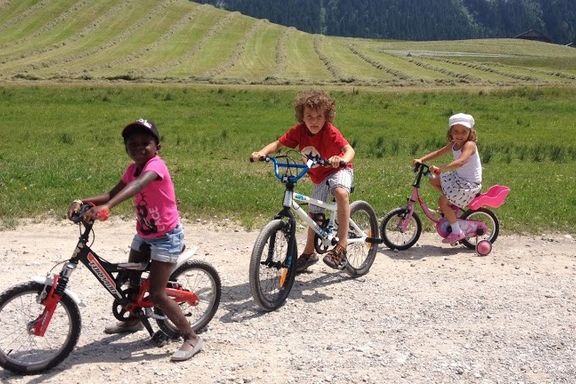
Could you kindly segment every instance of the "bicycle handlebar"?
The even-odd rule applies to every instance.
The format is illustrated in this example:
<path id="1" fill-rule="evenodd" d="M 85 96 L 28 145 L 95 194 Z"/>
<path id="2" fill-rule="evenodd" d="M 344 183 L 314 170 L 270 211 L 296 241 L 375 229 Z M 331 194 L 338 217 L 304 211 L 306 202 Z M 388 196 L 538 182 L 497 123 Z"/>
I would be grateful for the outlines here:
<path id="1" fill-rule="evenodd" d="M 88 222 L 84 219 L 84 215 L 95 205 L 91 203 L 82 203 L 80 207 L 77 212 L 73 213 L 70 219 L 73 223 L 78 224 L 81 222 L 85 224 L 93 224 Z M 106 221 L 109 217 L 110 212 L 107 208 L 106 210 L 102 210 L 97 213 L 97 219 L 101 221 Z"/>
<path id="2" fill-rule="evenodd" d="M 295 183 L 299 180 L 315 165 L 319 165 L 327 167 L 332 165 L 328 160 L 315 157 L 309 159 L 304 163 L 279 162 L 277 157 L 271 156 L 263 156 L 258 159 L 260 161 L 272 162 L 274 167 L 274 176 L 280 181 L 284 183 L 290 182 L 291 183 Z M 297 175 L 284 175 L 280 173 L 280 168 L 291 169 L 302 169 Z M 347 164 L 347 163 L 341 160 L 339 166 L 344 168 Z M 254 161 L 251 157 L 250 162 Z"/>

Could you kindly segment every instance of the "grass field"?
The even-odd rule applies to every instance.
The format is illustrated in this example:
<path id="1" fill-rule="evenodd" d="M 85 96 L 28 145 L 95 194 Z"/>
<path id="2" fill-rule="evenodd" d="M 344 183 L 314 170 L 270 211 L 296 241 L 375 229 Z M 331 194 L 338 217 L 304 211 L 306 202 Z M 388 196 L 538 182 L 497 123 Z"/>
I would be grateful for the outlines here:
<path id="1" fill-rule="evenodd" d="M 337 85 L 408 87 L 533 86 L 576 85 L 576 49 L 559 45 L 515 39 L 496 39 L 453 41 L 413 42 L 358 39 L 313 35 L 258 19 L 185 0 L 158 1 L 154 0 L 50 0 L 40 1 L 23 0 L 19 1 L 0 1 L 0 81 L 15 82 L 55 81 L 59 82 L 88 81 L 234 84 Z"/>
<path id="2" fill-rule="evenodd" d="M 117 180 L 128 161 L 118 132 L 127 122 L 142 116 L 158 121 L 165 146 L 162 151 L 174 174 L 183 213 L 189 217 L 231 218 L 251 227 L 267 219 L 279 209 L 283 190 L 265 164 L 248 164 L 248 154 L 281 135 L 294 121 L 291 103 L 297 90 L 316 86 L 329 90 L 339 106 L 335 122 L 357 150 L 355 199 L 369 200 L 381 216 L 406 200 L 412 178 L 409 160 L 443 144 L 447 116 L 460 111 L 472 112 L 478 121 L 479 145 L 485 169 L 485 187 L 496 182 L 513 187 L 509 202 L 499 210 L 504 232 L 573 231 L 576 220 L 576 142 L 574 138 L 576 115 L 576 48 L 516 39 L 414 42 L 343 38 L 315 35 L 185 0 L 155 1 L 151 0 L 24 0 L 0 2 L 0 134 L 0 220 L 5 227 L 22 217 L 62 216 L 70 200 L 109 189 Z M 114 214 L 130 215 L 130 204 L 123 204 Z M 424 191 L 431 201 L 436 199 L 434 192 Z"/>
<path id="3" fill-rule="evenodd" d="M 142 115 L 158 122 L 163 142 L 162 154 L 173 172 L 183 214 L 190 218 L 232 219 L 251 227 L 270 217 L 280 209 L 283 187 L 273 178 L 269 164 L 250 164 L 247 160 L 250 153 L 276 138 L 294 123 L 292 104 L 295 89 L 248 89 L 235 87 L 169 87 L 165 86 L 99 87 L 65 87 L 61 86 L 19 87 L 0 87 L 0 135 L 0 216 L 5 226 L 17 218 L 54 216 L 62 217 L 69 202 L 74 199 L 108 190 L 117 181 L 128 162 L 120 135 L 121 127 Z M 352 198 L 369 200 L 380 216 L 405 202 L 412 179 L 410 160 L 443 144 L 447 118 L 453 112 L 466 111 L 476 116 L 486 186 L 496 183 L 508 185 L 513 189 L 507 204 L 498 210 L 504 232 L 574 231 L 576 220 L 576 141 L 574 137 L 576 116 L 576 89 L 568 88 L 494 90 L 490 91 L 360 91 L 355 88 L 338 88 L 330 92 L 337 102 L 336 123 L 356 149 L 356 191 Z M 113 214 L 131 215 L 130 204 L 124 203 Z M 425 195 L 433 202 L 437 196 L 427 188 Z M 301 188 L 309 192 L 310 185 L 306 183 Z"/>

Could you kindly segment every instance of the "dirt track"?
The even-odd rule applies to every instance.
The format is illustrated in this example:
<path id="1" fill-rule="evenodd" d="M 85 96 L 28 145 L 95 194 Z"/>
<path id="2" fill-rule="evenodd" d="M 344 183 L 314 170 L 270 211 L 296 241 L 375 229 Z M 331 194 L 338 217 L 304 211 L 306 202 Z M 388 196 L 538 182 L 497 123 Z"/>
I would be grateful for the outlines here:
<path id="1" fill-rule="evenodd" d="M 205 350 L 189 362 L 175 364 L 168 361 L 170 355 L 179 345 L 174 343 L 162 348 L 153 347 L 142 332 L 123 337 L 104 335 L 101 330 L 112 320 L 109 297 L 85 268 L 79 268 L 72 277 L 71 289 L 81 296 L 85 305 L 81 309 L 83 328 L 76 350 L 57 368 L 43 375 L 22 378 L 0 369 L 1 383 L 71 383 L 104 382 L 250 383 L 576 383 L 576 253 L 575 240 L 569 235 L 501 236 L 489 257 L 477 257 L 469 250 L 443 245 L 433 234 L 425 234 L 413 249 L 398 254 L 382 248 L 369 275 L 354 280 L 321 264 L 312 267 L 312 273 L 300 275 L 286 305 L 273 313 L 263 313 L 255 306 L 250 293 L 247 274 L 251 248 L 257 234 L 232 227 L 198 223 L 187 223 L 187 242 L 199 246 L 198 258 L 208 261 L 218 269 L 223 282 L 223 295 L 220 309 L 204 334 Z M 0 290 L 38 275 L 44 275 L 55 262 L 69 257 L 77 236 L 76 226 L 66 223 L 43 222 L 23 225 L 14 230 L 0 232 L 0 260 L 3 266 Z M 110 261 L 124 261 L 133 230 L 131 222 L 113 221 L 97 224 L 95 250 Z"/>

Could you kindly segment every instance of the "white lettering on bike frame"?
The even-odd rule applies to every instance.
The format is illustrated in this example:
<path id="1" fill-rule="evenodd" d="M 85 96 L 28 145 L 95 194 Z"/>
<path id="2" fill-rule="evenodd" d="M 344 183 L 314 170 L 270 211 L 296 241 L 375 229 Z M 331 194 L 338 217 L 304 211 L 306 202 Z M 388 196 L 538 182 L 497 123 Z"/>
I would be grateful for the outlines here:
<path id="1" fill-rule="evenodd" d="M 122 298 L 122 296 L 116 288 L 116 283 L 100 263 L 96 257 L 90 252 L 89 252 L 87 256 L 88 263 L 90 268 L 99 279 L 108 291 L 118 298 Z"/>

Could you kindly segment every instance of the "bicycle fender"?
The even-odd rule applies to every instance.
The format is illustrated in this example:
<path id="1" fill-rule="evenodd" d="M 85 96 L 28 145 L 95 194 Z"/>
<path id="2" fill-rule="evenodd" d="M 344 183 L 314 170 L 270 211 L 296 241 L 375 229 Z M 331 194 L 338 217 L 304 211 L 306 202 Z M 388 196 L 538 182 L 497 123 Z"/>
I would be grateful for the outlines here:
<path id="1" fill-rule="evenodd" d="M 192 258 L 195 254 L 198 248 L 197 246 L 190 246 L 185 249 L 185 251 L 180 254 L 176 263 L 173 269 L 172 268 L 172 272 Z"/>
<path id="2" fill-rule="evenodd" d="M 52 277 L 38 276 L 32 278 L 32 281 L 41 284 L 46 284 L 51 285 L 52 283 Z M 82 302 L 79 296 L 68 288 L 67 288 L 63 291 L 69 296 L 70 296 L 77 305 L 81 305 L 83 303 Z"/>

